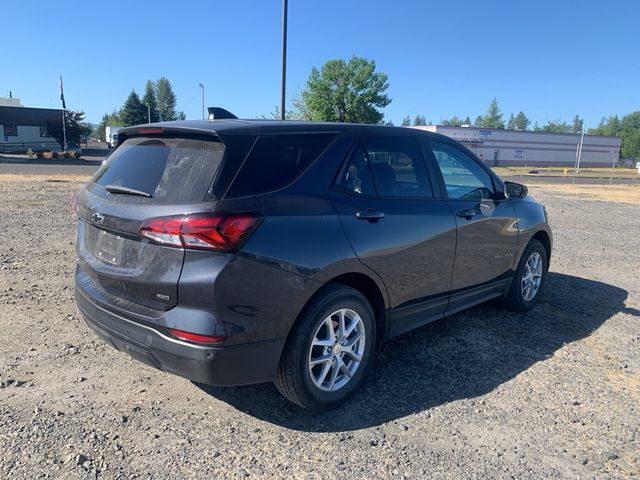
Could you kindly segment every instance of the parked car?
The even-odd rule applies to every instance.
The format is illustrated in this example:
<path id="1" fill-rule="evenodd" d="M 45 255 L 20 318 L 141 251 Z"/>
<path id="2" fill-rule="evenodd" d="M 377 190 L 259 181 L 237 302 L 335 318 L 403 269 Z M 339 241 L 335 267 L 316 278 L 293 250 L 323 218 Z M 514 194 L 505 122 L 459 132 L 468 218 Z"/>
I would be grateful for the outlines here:
<path id="1" fill-rule="evenodd" d="M 442 135 L 406 128 L 365 125 L 227 120 L 173 122 L 119 129 L 120 145 L 78 194 L 75 209 L 78 216 L 76 302 L 89 326 L 114 347 L 151 366 L 201 383 L 225 386 L 273 381 L 284 397 L 309 410 L 327 409 L 341 403 L 360 386 L 371 366 L 375 349 L 388 339 L 496 297 L 517 312 L 531 309 L 542 293 L 552 248 L 552 236 L 544 207 L 529 197 L 525 186 L 501 180 L 464 146 Z"/>

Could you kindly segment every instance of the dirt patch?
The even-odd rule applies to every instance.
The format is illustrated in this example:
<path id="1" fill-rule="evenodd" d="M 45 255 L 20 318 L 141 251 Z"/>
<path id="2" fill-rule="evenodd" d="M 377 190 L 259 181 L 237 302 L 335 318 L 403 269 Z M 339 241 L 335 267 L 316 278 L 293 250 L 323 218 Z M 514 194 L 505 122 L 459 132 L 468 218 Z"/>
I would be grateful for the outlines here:
<path id="1" fill-rule="evenodd" d="M 631 478 L 640 472 L 640 355 L 640 237 L 635 204 L 588 199 L 593 187 L 568 193 L 553 186 L 532 186 L 532 194 L 547 205 L 554 230 L 554 250 L 548 283 L 538 306 L 528 314 L 514 314 L 491 304 L 476 307 L 392 341 L 377 356 L 372 374 L 362 389 L 340 409 L 322 414 L 309 414 L 284 401 L 271 384 L 234 388 L 206 387 L 147 367 L 102 342 L 84 323 L 73 302 L 75 221 L 70 208 L 81 179 L 59 182 L 0 176 L 0 478 L 318 478 Z"/>
<path id="2" fill-rule="evenodd" d="M 583 198 L 611 202 L 618 202 L 636 204 L 640 204 L 640 185 L 636 186 L 634 185 L 629 186 L 625 185 L 586 185 L 564 184 L 533 184 L 529 186 L 533 192 L 540 190 Z"/>

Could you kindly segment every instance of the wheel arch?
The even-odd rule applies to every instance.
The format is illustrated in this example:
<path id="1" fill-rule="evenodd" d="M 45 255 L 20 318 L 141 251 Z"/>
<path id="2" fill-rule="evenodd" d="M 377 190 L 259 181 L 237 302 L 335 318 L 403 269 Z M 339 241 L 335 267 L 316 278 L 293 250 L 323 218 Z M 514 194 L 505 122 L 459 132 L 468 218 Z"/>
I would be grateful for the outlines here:
<path id="1" fill-rule="evenodd" d="M 551 242 L 551 237 L 547 232 L 543 230 L 538 230 L 530 239 L 534 239 L 540 242 L 544 246 L 547 258 L 547 270 L 550 264 L 551 252 L 552 245 Z"/>

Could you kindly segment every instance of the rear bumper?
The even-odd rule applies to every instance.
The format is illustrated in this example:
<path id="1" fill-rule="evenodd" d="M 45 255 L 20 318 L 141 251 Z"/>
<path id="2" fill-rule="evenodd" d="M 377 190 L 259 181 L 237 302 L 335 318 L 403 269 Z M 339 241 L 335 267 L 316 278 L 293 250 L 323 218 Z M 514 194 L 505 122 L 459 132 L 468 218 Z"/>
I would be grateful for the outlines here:
<path id="1" fill-rule="evenodd" d="M 195 345 L 175 339 L 150 326 L 125 318 L 94 303 L 88 294 L 76 286 L 75 293 L 76 303 L 86 322 L 98 335 L 115 348 L 150 366 L 200 383 L 222 386 L 244 385 L 269 381 L 274 378 L 286 337 L 238 345 L 214 347 Z"/>

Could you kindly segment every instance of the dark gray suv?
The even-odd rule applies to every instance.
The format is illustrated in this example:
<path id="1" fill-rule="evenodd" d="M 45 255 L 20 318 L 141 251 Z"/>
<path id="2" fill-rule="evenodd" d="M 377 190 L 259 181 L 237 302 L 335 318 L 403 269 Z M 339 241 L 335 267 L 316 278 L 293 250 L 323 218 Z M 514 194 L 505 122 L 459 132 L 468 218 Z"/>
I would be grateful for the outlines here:
<path id="1" fill-rule="evenodd" d="M 226 119 L 153 124 L 119 130 L 119 146 L 78 194 L 75 208 L 78 217 L 76 303 L 90 327 L 114 347 L 151 366 L 206 384 L 235 385 L 274 381 L 283 396 L 307 409 L 319 410 L 341 403 L 363 382 L 375 349 L 385 340 L 490 299 L 501 298 L 508 307 L 522 311 L 532 308 L 543 289 L 553 242 L 544 207 L 527 196 L 526 186 L 502 181 L 466 148 L 447 137 L 414 129 L 364 125 Z"/>

